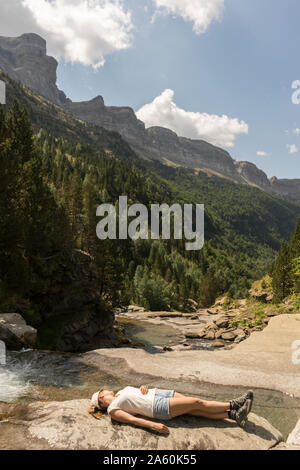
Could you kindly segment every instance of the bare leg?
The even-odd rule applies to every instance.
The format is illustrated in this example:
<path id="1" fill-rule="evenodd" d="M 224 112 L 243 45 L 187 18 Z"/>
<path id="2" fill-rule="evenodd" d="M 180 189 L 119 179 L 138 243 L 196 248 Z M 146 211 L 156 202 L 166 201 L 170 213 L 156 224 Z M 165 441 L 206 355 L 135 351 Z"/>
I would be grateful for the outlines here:
<path id="1" fill-rule="evenodd" d="M 173 398 L 170 398 L 170 414 L 172 418 L 182 415 L 187 414 L 194 412 L 201 412 L 201 415 L 205 414 L 205 416 L 210 415 L 225 415 L 230 408 L 230 403 L 208 401 L 197 398 L 189 397 L 178 397 L 178 398 L 174 396 Z"/>
<path id="2" fill-rule="evenodd" d="M 208 419 L 217 420 L 221 420 L 228 419 L 228 412 L 216 414 L 210 414 L 208 413 L 206 414 L 200 411 L 194 411 L 188 414 L 192 416 L 202 417 Z"/>
<path id="3" fill-rule="evenodd" d="M 201 417 L 214 420 L 220 420 L 227 419 L 228 417 L 228 412 L 217 414 L 211 414 L 209 413 L 205 414 L 204 412 L 198 411 L 193 411 L 188 415 L 194 416 Z M 185 395 L 175 392 L 173 397 L 176 398 L 180 398 L 185 397 Z"/>

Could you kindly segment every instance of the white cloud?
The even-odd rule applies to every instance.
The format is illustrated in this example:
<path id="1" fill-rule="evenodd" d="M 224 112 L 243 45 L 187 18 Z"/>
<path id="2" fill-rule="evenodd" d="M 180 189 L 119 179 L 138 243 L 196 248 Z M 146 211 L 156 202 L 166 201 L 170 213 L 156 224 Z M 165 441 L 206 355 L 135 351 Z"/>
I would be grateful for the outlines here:
<path id="1" fill-rule="evenodd" d="M 297 135 L 300 135 L 300 129 L 298 128 L 297 128 L 293 130 L 293 133 Z"/>
<path id="2" fill-rule="evenodd" d="M 85 65 L 91 65 L 97 68 L 104 64 L 105 56 L 117 50 L 121 50 L 130 47 L 131 41 L 131 31 L 133 27 L 130 12 L 126 12 L 120 0 L 12 0 L 8 2 L 1 0 L 0 30 L 2 35 L 13 36 L 19 35 L 25 32 L 34 32 L 39 34 L 47 40 L 49 54 L 54 55 L 57 59 L 62 58 L 68 61 L 78 62 Z"/>
<path id="3" fill-rule="evenodd" d="M 294 154 L 299 152 L 299 150 L 295 144 L 287 144 L 286 147 L 289 151 L 290 154 Z"/>
<path id="4" fill-rule="evenodd" d="M 257 156 L 261 156 L 265 157 L 268 156 L 268 153 L 264 151 L 257 151 Z"/>
<path id="5" fill-rule="evenodd" d="M 237 135 L 242 134 L 248 134 L 248 126 L 244 121 L 240 121 L 236 118 L 232 119 L 225 115 L 220 116 L 206 114 L 208 113 L 190 112 L 180 108 L 173 102 L 174 90 L 167 89 L 150 103 L 143 106 L 136 113 L 137 117 L 145 123 L 146 127 L 159 126 L 171 129 L 180 136 L 196 139 L 202 139 L 219 146 L 224 147 L 233 147 Z"/>
<path id="6" fill-rule="evenodd" d="M 203 33 L 208 29 L 212 21 L 221 19 L 224 7 L 224 0 L 153 0 L 154 3 L 157 9 L 156 14 L 172 15 L 176 17 L 182 17 L 185 21 L 189 21 L 193 22 L 193 29 L 197 35 Z"/>

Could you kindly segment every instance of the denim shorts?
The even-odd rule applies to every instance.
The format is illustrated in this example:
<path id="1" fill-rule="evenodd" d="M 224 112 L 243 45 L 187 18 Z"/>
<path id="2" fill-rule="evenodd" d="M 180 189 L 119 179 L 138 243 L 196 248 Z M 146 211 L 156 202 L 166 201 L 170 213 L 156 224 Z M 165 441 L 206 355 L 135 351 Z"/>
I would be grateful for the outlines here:
<path id="1" fill-rule="evenodd" d="M 169 405 L 170 399 L 174 394 L 174 390 L 166 390 L 156 389 L 155 393 L 153 409 L 153 417 L 156 419 L 166 420 L 170 420 L 171 419 Z"/>

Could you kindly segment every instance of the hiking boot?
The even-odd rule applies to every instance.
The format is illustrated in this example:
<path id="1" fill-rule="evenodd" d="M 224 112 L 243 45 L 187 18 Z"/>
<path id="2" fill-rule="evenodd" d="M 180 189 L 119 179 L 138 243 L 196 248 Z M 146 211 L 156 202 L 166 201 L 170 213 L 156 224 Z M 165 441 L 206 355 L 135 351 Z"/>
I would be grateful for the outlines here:
<path id="1" fill-rule="evenodd" d="M 245 404 L 246 400 L 251 400 L 249 412 L 251 411 L 254 397 L 253 391 L 250 390 L 245 394 L 242 396 L 237 398 L 230 401 L 230 409 L 233 410 L 238 410 Z"/>
<path id="2" fill-rule="evenodd" d="M 251 400 L 247 398 L 244 404 L 244 405 L 237 410 L 231 410 L 228 414 L 230 419 L 232 419 L 237 422 L 238 425 L 242 428 L 244 428 L 247 422 L 247 417 L 250 411 L 251 407 Z"/>

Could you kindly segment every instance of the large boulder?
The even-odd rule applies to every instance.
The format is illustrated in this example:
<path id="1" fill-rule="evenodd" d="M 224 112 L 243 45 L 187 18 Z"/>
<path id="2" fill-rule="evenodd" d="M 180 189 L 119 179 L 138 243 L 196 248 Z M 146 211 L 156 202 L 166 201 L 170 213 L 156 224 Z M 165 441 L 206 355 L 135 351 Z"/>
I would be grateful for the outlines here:
<path id="1" fill-rule="evenodd" d="M 113 328 L 114 318 L 114 314 L 108 309 L 103 309 L 103 311 L 98 313 L 84 314 L 80 317 L 68 323 L 62 328 L 60 336 L 56 344 L 56 349 L 60 351 L 69 352 L 82 352 L 99 348 L 114 347 L 118 347 L 120 344 L 120 339 L 117 333 Z"/>
<path id="2" fill-rule="evenodd" d="M 4 314 L 0 314 L 0 340 L 5 342 L 7 348 L 13 350 L 19 350 L 23 347 L 33 347 L 36 341 L 37 335 L 37 330 L 32 327 L 27 325 L 25 321 L 21 315 L 17 313 L 6 313 Z"/>
<path id="3" fill-rule="evenodd" d="M 167 422 L 171 432 L 169 436 L 162 436 L 148 430 L 112 422 L 108 416 L 103 416 L 102 420 L 96 420 L 86 412 L 90 400 L 71 400 L 73 401 L 43 403 L 39 402 L 27 405 L 22 405 L 21 409 L 16 405 L 8 405 L 2 409 L 2 414 L 6 417 L 5 422 L 0 422 L 0 449 L 35 449 L 100 450 L 195 450 L 223 450 L 227 449 L 246 450 L 267 450 L 272 448 L 282 441 L 282 435 L 264 419 L 251 413 L 245 430 L 241 429 L 233 422 L 228 420 L 219 422 L 188 416 Z"/>
<path id="4" fill-rule="evenodd" d="M 99 291 L 99 277 L 93 257 L 89 253 L 76 249 L 66 254 L 63 260 L 52 260 L 53 264 L 50 271 L 48 261 L 41 261 L 45 275 L 47 288 L 38 295 L 38 301 L 41 306 L 42 323 L 39 328 L 38 344 L 40 349 L 57 350 L 67 352 L 82 352 L 93 349 L 118 346 L 119 342 L 113 328 L 115 317 L 110 308 L 102 301 Z"/>
<path id="5" fill-rule="evenodd" d="M 274 294 L 273 295 L 272 284 L 272 280 L 270 276 L 266 275 L 263 279 L 254 282 L 250 290 L 249 291 L 250 296 L 256 300 L 257 301 L 261 302 L 268 303 L 272 302 Z"/>
<path id="6" fill-rule="evenodd" d="M 229 318 L 226 316 L 224 316 L 220 318 L 216 321 L 216 325 L 219 327 L 217 328 L 227 328 L 229 325 Z"/>

